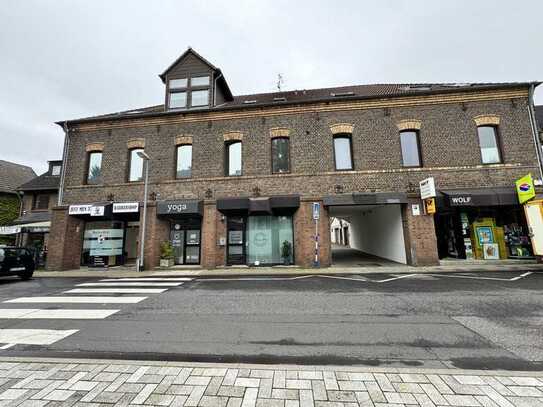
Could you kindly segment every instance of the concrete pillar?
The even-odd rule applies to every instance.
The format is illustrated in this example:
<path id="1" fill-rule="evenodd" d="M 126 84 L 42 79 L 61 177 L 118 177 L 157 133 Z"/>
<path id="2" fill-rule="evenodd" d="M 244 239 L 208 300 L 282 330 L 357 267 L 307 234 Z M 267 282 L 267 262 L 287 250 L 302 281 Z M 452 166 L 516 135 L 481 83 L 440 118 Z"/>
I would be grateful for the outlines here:
<path id="1" fill-rule="evenodd" d="M 402 205 L 402 217 L 404 229 L 404 236 L 406 247 L 406 251 L 408 264 L 415 266 L 422 266 L 439 265 L 439 261 L 436 236 L 433 215 L 424 215 L 421 200 L 416 198 L 410 198 L 407 205 Z M 420 208 L 420 216 L 413 216 L 411 204 L 419 204 Z"/>
<path id="2" fill-rule="evenodd" d="M 68 207 L 56 207 L 52 209 L 50 235 L 47 259 L 46 269 L 54 271 L 76 269 L 80 268 L 81 256 L 84 228 L 84 221 L 73 216 L 68 216 Z"/>

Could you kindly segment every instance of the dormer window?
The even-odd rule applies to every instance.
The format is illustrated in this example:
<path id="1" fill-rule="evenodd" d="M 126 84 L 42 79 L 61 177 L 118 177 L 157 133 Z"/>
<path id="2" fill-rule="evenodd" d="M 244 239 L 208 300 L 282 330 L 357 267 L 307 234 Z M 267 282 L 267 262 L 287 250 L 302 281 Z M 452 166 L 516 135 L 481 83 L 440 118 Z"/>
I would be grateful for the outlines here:
<path id="1" fill-rule="evenodd" d="M 178 78 L 169 80 L 169 109 L 181 109 L 189 107 L 203 107 L 209 105 L 210 95 L 210 75 L 204 76 L 196 76 L 189 78 Z"/>
<path id="2" fill-rule="evenodd" d="M 191 87 L 208 86 L 210 85 L 210 77 L 208 76 L 197 76 L 199 77 L 195 77 L 191 78 Z"/>
<path id="3" fill-rule="evenodd" d="M 169 106 L 171 109 L 180 108 L 186 108 L 187 104 L 187 92 L 183 91 L 170 91 L 169 102 Z"/>
<path id="4" fill-rule="evenodd" d="M 61 171 L 61 166 L 59 165 L 54 165 L 52 166 L 51 175 L 54 176 L 59 176 Z"/>
<path id="5" fill-rule="evenodd" d="M 209 89 L 205 90 L 192 91 L 191 94 L 191 106 L 195 107 L 200 106 L 207 106 L 209 103 Z"/>

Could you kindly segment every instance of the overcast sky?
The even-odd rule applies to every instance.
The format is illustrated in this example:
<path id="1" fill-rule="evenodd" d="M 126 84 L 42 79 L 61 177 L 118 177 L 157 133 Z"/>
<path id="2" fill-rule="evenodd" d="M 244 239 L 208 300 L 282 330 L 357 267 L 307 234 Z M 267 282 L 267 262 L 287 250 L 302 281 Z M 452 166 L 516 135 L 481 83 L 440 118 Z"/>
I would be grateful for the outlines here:
<path id="1" fill-rule="evenodd" d="M 407 0 L 401 1 L 278 0 L 266 1 L 198 1 L 2 0 L 0 4 L 0 158 L 32 166 L 39 174 L 45 170 L 47 160 L 61 159 L 64 132 L 53 122 L 158 104 L 163 102 L 163 84 L 157 76 L 190 45 L 222 70 L 234 94 L 273 91 L 278 73 L 284 76 L 284 89 L 299 89 L 354 84 L 406 82 L 486 82 L 543 80 L 543 1 L 468 0 L 464 1 Z M 543 85 L 536 95 L 536 103 L 543 104 Z"/>

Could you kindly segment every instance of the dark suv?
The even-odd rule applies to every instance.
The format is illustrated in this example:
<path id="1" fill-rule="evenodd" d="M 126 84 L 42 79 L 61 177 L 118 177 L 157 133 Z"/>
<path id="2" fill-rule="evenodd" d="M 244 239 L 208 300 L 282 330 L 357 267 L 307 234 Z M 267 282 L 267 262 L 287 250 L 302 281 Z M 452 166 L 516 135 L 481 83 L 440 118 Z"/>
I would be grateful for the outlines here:
<path id="1" fill-rule="evenodd" d="M 21 279 L 26 280 L 30 279 L 32 277 L 35 267 L 35 263 L 31 253 L 27 248 L 4 246 L 0 246 L 0 276 L 18 275 Z"/>

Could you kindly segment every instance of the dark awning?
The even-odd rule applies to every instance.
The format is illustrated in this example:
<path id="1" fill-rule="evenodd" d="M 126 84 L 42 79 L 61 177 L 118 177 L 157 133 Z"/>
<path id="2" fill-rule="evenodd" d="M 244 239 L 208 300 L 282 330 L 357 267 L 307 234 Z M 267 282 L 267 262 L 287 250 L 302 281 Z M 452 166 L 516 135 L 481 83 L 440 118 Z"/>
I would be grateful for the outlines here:
<path id="1" fill-rule="evenodd" d="M 300 205 L 300 199 L 299 195 L 288 195 L 286 196 L 277 196 L 258 198 L 227 198 L 217 199 L 217 210 L 226 215 L 263 214 L 284 214 L 294 212 Z"/>
<path id="2" fill-rule="evenodd" d="M 323 198 L 323 206 L 340 206 L 363 205 L 399 204 L 407 203 L 407 195 L 403 192 L 377 192 L 375 193 L 362 193 L 342 194 L 327 196 Z"/>
<path id="3" fill-rule="evenodd" d="M 175 218 L 191 216 L 203 216 L 203 201 L 199 200 L 168 200 L 166 201 L 157 201 L 157 216 L 162 216 Z"/>
<path id="4" fill-rule="evenodd" d="M 443 190 L 439 191 L 444 195 L 444 199 L 438 199 L 437 201 L 438 205 L 442 204 L 442 205 L 451 207 L 468 206 L 505 206 L 518 205 L 519 203 L 516 191 L 513 187 L 499 187 L 497 188 L 471 188 L 465 189 Z"/>

